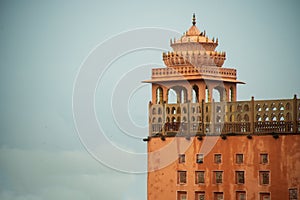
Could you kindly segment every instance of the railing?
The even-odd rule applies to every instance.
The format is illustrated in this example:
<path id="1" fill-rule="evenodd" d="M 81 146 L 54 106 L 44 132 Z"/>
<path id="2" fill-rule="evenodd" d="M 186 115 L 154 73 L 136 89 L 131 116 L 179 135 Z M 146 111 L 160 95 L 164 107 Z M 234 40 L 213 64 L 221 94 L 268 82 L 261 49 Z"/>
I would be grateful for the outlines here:
<path id="1" fill-rule="evenodd" d="M 149 132 L 150 136 L 157 135 L 194 135 L 198 134 L 205 135 L 232 134 L 247 135 L 255 134 L 259 135 L 268 134 L 288 134 L 286 133 L 296 134 L 300 133 L 300 100 L 295 97 L 294 99 L 271 100 L 261 101 L 254 101 L 254 98 L 250 101 L 225 102 L 195 103 L 173 104 L 149 104 L 149 121 L 150 125 Z"/>
<path id="2" fill-rule="evenodd" d="M 236 70 L 234 69 L 228 68 L 224 68 L 208 66 L 199 67 L 183 66 L 177 66 L 179 67 L 167 68 L 156 68 L 152 69 L 152 78 L 156 78 L 168 76 L 178 76 L 197 75 L 207 76 L 224 77 L 234 79 L 236 79 Z"/>

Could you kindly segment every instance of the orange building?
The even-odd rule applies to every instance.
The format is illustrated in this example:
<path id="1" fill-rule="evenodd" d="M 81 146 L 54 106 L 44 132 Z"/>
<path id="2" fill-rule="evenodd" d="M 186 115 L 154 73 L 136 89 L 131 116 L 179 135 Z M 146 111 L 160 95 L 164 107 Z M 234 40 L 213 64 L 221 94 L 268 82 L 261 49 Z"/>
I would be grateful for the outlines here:
<path id="1" fill-rule="evenodd" d="M 191 28 L 180 38 L 171 40 L 171 45 L 173 52 L 164 53 L 163 58 L 166 68 L 153 68 L 151 80 L 144 81 L 152 84 L 152 100 L 149 104 L 149 137 L 143 140 L 148 142 L 148 200 L 235 200 L 289 200 L 299 200 L 300 172 L 300 99 L 295 95 L 293 99 L 270 100 L 256 100 L 252 97 L 250 101 L 236 101 L 237 84 L 244 84 L 237 77 L 236 69 L 221 68 L 226 58 L 226 53 L 215 50 L 218 45 L 218 39 L 208 38 L 205 31 L 201 32 L 196 26 L 196 20 L 194 14 Z"/>

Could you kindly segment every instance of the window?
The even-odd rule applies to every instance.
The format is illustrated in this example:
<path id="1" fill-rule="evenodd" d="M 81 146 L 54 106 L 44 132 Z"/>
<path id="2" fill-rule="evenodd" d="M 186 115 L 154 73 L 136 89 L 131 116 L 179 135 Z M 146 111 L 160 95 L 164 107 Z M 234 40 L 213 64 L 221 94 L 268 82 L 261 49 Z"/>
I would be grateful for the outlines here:
<path id="1" fill-rule="evenodd" d="M 298 200 L 298 192 L 297 188 L 291 188 L 293 189 L 289 189 L 289 200 Z"/>
<path id="2" fill-rule="evenodd" d="M 196 191 L 195 194 L 195 200 L 205 200 L 205 192 L 203 191 Z"/>
<path id="3" fill-rule="evenodd" d="M 198 184 L 204 184 L 205 182 L 205 172 L 203 171 L 196 171 L 195 174 L 195 183 Z"/>
<path id="4" fill-rule="evenodd" d="M 185 154 L 179 154 L 179 163 L 185 163 Z"/>
<path id="5" fill-rule="evenodd" d="M 185 191 L 178 191 L 177 194 L 177 200 L 187 200 L 187 192 Z"/>
<path id="6" fill-rule="evenodd" d="M 220 164 L 221 162 L 221 154 L 215 154 L 214 157 L 214 161 L 216 164 Z"/>
<path id="7" fill-rule="evenodd" d="M 238 164 L 242 164 L 243 162 L 243 158 L 244 160 L 243 155 L 244 154 L 236 154 L 236 163 Z"/>
<path id="8" fill-rule="evenodd" d="M 267 164 L 268 162 L 268 154 L 264 153 L 262 154 L 260 154 L 260 163 L 263 164 Z"/>
<path id="9" fill-rule="evenodd" d="M 270 172 L 268 171 L 260 171 L 259 173 L 260 183 L 261 185 L 265 185 L 269 184 L 270 180 Z"/>
<path id="10" fill-rule="evenodd" d="M 185 171 L 178 171 L 178 184 L 186 184 L 187 180 L 186 179 L 187 172 Z"/>
<path id="11" fill-rule="evenodd" d="M 260 193 L 260 200 L 270 200 L 270 193 Z"/>
<path id="12" fill-rule="evenodd" d="M 214 200 L 223 200 L 224 199 L 223 194 L 223 192 L 214 192 Z"/>
<path id="13" fill-rule="evenodd" d="M 197 154 L 196 157 L 196 163 L 203 163 L 204 157 L 204 155 L 202 154 Z"/>
<path id="14" fill-rule="evenodd" d="M 244 171 L 236 171 L 236 183 L 239 184 L 244 184 L 245 183 L 244 176 Z"/>
<path id="15" fill-rule="evenodd" d="M 244 191 L 237 191 L 236 194 L 236 200 L 246 200 L 246 192 Z"/>
<path id="16" fill-rule="evenodd" d="M 221 171 L 215 171 L 213 172 L 214 178 L 213 176 L 214 180 L 214 183 L 217 184 L 221 184 L 223 181 L 223 172 Z"/>

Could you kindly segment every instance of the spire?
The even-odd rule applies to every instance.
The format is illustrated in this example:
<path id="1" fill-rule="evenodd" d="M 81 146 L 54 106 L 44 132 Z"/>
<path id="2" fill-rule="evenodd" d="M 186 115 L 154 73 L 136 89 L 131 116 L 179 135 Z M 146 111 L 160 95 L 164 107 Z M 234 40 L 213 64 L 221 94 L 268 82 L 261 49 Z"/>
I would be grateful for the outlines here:
<path id="1" fill-rule="evenodd" d="M 192 23 L 195 27 L 196 23 L 196 20 L 195 13 L 193 13 Z"/>

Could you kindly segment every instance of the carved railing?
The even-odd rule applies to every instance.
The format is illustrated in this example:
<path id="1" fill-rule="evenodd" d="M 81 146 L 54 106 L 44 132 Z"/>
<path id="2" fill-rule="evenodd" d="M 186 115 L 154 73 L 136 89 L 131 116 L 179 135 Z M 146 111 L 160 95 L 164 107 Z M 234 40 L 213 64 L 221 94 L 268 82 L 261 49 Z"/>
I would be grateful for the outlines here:
<path id="1" fill-rule="evenodd" d="M 197 67 L 189 66 L 177 66 L 179 67 L 160 68 L 156 68 L 152 69 L 152 77 L 153 79 L 161 77 L 180 76 L 200 75 L 205 76 L 224 77 L 234 79 L 236 79 L 236 70 L 234 69 L 228 68 L 224 68 L 208 66 Z"/>
<path id="2" fill-rule="evenodd" d="M 159 135 L 216 135 L 221 134 L 236 135 L 249 135 L 254 134 L 258 135 L 267 134 L 300 134 L 300 100 L 296 98 L 293 99 L 254 101 L 254 98 L 250 101 L 225 102 L 195 103 L 173 104 L 149 104 L 149 132 L 150 136 Z"/>

